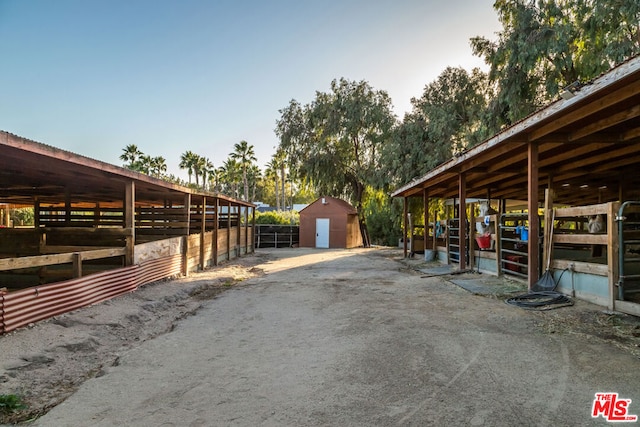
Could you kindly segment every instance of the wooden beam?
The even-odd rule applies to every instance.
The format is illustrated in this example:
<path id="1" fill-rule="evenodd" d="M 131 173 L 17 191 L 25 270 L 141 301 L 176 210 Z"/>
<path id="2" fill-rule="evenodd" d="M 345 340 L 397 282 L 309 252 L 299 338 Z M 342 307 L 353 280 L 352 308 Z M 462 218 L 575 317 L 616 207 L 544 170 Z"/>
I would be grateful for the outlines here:
<path id="1" fill-rule="evenodd" d="M 608 214 L 609 203 L 602 203 L 600 204 L 585 206 L 580 206 L 564 208 L 558 208 L 556 211 L 556 218 L 577 217 L 581 217 L 599 214 Z"/>
<path id="2" fill-rule="evenodd" d="M 135 244 L 135 190 L 136 188 L 135 181 L 131 180 L 125 186 L 124 211 L 124 229 L 128 232 L 125 238 L 126 244 L 125 266 L 134 264 Z"/>
<path id="3" fill-rule="evenodd" d="M 529 134 L 529 140 L 534 141 L 568 125 L 583 119 L 591 115 L 640 93 L 640 79 L 617 90 L 601 97 L 597 101 L 593 102 L 555 119 L 548 124 L 537 129 Z M 547 110 L 545 114 L 550 114 Z"/>
<path id="4" fill-rule="evenodd" d="M 404 197 L 403 200 L 404 201 L 403 208 L 403 257 L 406 258 L 408 257 L 407 233 L 408 223 L 408 197 Z"/>
<path id="5" fill-rule="evenodd" d="M 628 141 L 635 138 L 640 137 L 640 127 L 636 127 L 634 128 L 622 133 L 620 136 L 620 140 L 623 141 Z"/>
<path id="6" fill-rule="evenodd" d="M 578 130 L 573 132 L 569 135 L 569 140 L 574 141 L 586 136 L 611 127 L 636 117 L 640 116 L 640 105 L 633 106 L 634 107 L 612 115 L 582 127 Z"/>
<path id="7" fill-rule="evenodd" d="M 213 255 L 213 265 L 218 266 L 218 235 L 219 235 L 218 231 L 220 226 L 219 221 L 219 211 L 220 207 L 219 198 L 215 198 L 214 216 L 213 243 L 212 241 L 213 249 L 212 253 Z"/>
<path id="8" fill-rule="evenodd" d="M 183 198 L 183 202 L 185 210 L 184 215 L 184 220 L 186 224 L 183 253 L 182 256 L 183 268 L 182 272 L 184 276 L 188 276 L 189 272 L 189 263 L 188 259 L 189 247 L 190 222 L 191 200 L 191 194 L 184 194 Z"/>
<path id="9" fill-rule="evenodd" d="M 556 233 L 553 237 L 555 243 L 571 244 L 586 245 L 607 245 L 607 234 L 564 234 Z"/>
<path id="10" fill-rule="evenodd" d="M 540 264 L 538 247 L 539 243 L 539 224 L 538 205 L 539 195 L 538 144 L 532 141 L 528 148 L 528 215 L 529 229 L 528 252 L 528 286 L 530 291 L 533 285 L 539 280 L 539 266 Z"/>
<path id="11" fill-rule="evenodd" d="M 427 246 L 429 235 L 429 193 L 427 187 L 423 191 L 423 215 L 424 227 L 423 236 L 424 242 L 425 260 L 426 258 L 427 250 L 428 244 Z M 434 235 L 435 233 L 435 222 L 434 224 Z M 433 249 L 435 250 L 435 246 Z"/>
<path id="12" fill-rule="evenodd" d="M 231 203 L 230 199 L 227 203 L 227 238 L 226 243 L 227 257 L 227 261 L 231 259 L 230 249 L 231 249 L 230 243 L 231 229 Z"/>
<path id="13" fill-rule="evenodd" d="M 200 251 L 199 255 L 200 259 L 200 269 L 203 270 L 206 268 L 205 251 L 205 245 L 206 223 L 206 197 L 203 196 L 202 199 L 201 211 L 200 224 Z"/>

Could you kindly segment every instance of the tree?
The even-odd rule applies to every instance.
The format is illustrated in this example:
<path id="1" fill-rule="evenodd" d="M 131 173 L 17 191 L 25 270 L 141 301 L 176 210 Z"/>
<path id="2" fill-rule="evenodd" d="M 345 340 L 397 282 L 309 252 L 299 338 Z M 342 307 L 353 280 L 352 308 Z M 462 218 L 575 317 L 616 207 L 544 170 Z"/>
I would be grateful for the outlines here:
<path id="1" fill-rule="evenodd" d="M 233 158 L 229 157 L 223 164 L 219 169 L 219 173 L 220 179 L 223 185 L 223 192 L 227 193 L 237 198 L 238 196 L 238 185 L 242 178 L 242 170 L 239 163 Z"/>
<path id="2" fill-rule="evenodd" d="M 148 175 L 151 173 L 152 161 L 152 157 L 148 155 L 142 155 L 139 159 L 134 165 L 134 170 L 136 170 L 140 172 Z"/>
<path id="3" fill-rule="evenodd" d="M 250 167 L 247 171 L 247 180 L 249 184 L 249 187 L 251 191 L 251 197 L 247 200 L 256 201 L 256 195 L 259 183 L 262 178 L 262 174 L 258 166 L 254 164 L 250 166 Z"/>
<path id="4" fill-rule="evenodd" d="M 310 181 L 321 193 L 349 197 L 360 213 L 365 186 L 375 180 L 375 170 L 378 164 L 380 148 L 387 138 L 395 122 L 390 99 L 386 92 L 374 90 L 366 81 L 354 82 L 343 79 L 331 81 L 331 93 L 317 92 L 313 102 L 304 107 L 294 100 L 286 107 L 280 111 L 281 117 L 277 122 L 276 133 L 280 139 L 280 148 L 285 152 L 291 173 L 295 173 L 297 177 Z"/>
<path id="5" fill-rule="evenodd" d="M 490 109 L 496 130 L 500 125 L 513 123 L 555 98 L 564 87 L 577 81 L 584 83 L 626 59 L 640 52 L 640 3 L 636 0 L 498 0 L 494 4 L 503 28 L 495 42 L 478 36 L 470 41 L 475 54 L 484 58 L 491 68 L 489 74 L 491 81 L 497 84 L 498 93 Z"/>
<path id="6" fill-rule="evenodd" d="M 271 161 L 267 163 L 265 172 L 264 173 L 264 177 L 268 180 L 273 183 L 274 192 L 275 196 L 276 210 L 280 212 L 279 184 L 278 182 L 279 178 L 279 167 L 276 161 L 274 156 Z"/>
<path id="7" fill-rule="evenodd" d="M 272 158 L 272 165 L 276 172 L 276 174 L 280 173 L 279 182 L 280 180 L 281 189 L 280 196 L 281 194 L 282 201 L 281 205 L 283 210 L 285 210 L 287 205 L 286 200 L 286 168 L 287 162 L 285 153 L 282 149 L 278 149 Z M 280 206 L 280 202 L 278 200 L 278 206 Z M 276 198 L 278 193 L 276 189 Z"/>
<path id="8" fill-rule="evenodd" d="M 213 167 L 213 168 L 209 170 L 207 175 L 208 177 L 209 188 L 214 192 L 219 193 L 220 191 L 220 176 L 221 174 L 220 169 Z"/>
<path id="9" fill-rule="evenodd" d="M 210 184 L 212 174 L 214 176 L 216 171 L 215 167 L 209 158 L 203 157 L 199 163 L 200 169 L 200 173 L 202 176 L 202 186 L 203 190 L 207 190 L 207 184 L 211 185 Z"/>
<path id="10" fill-rule="evenodd" d="M 143 154 L 138 148 L 135 144 L 128 144 L 122 151 L 124 152 L 120 155 L 120 159 L 126 164 L 124 166 L 131 169 L 136 163 Z"/>
<path id="11" fill-rule="evenodd" d="M 152 157 L 150 163 L 150 171 L 151 175 L 157 178 L 161 178 L 167 170 L 166 160 L 162 156 Z"/>
<path id="12" fill-rule="evenodd" d="M 197 168 L 197 163 L 199 156 L 191 151 L 186 151 L 181 155 L 180 159 L 179 168 L 182 169 L 186 169 L 188 174 L 189 180 L 189 184 L 191 184 L 191 177 L 195 172 L 196 166 Z M 196 176 L 196 185 L 197 183 L 197 174 Z"/>
<path id="13" fill-rule="evenodd" d="M 234 151 L 229 155 L 233 160 L 237 161 L 242 172 L 242 178 L 244 186 L 244 200 L 247 201 L 249 195 L 247 174 L 248 170 L 257 159 L 256 159 L 253 145 L 249 145 L 246 141 L 242 140 L 234 145 Z"/>
<path id="14" fill-rule="evenodd" d="M 483 127 L 483 113 L 487 107 L 488 99 L 491 95 L 486 74 L 475 68 L 471 73 L 461 68 L 453 68 L 449 67 L 440 74 L 437 80 L 425 87 L 422 97 L 418 99 L 412 98 L 413 113 L 427 124 L 427 130 L 428 138 L 435 143 L 443 145 L 443 150 L 450 156 L 482 141 L 486 135 L 486 131 Z"/>

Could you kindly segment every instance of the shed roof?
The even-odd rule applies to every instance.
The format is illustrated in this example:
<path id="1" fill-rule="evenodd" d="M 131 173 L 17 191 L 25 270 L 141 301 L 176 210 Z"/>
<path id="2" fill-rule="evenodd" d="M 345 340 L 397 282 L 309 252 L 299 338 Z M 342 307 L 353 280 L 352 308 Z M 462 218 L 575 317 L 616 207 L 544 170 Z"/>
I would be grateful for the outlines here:
<path id="1" fill-rule="evenodd" d="M 254 207 L 253 204 L 227 197 L 223 195 L 197 191 L 124 168 L 113 165 L 13 135 L 4 131 L 0 131 L 0 202 L 21 205 L 32 205 L 35 199 L 43 203 L 60 203 L 72 196 L 73 202 L 98 203 L 102 206 L 122 205 L 123 201 L 125 185 L 133 181 L 136 189 L 136 204 L 154 205 L 170 202 L 178 205 L 183 203 L 186 194 L 214 197 L 239 205 Z"/>
<path id="2" fill-rule="evenodd" d="M 300 213 L 304 213 L 309 212 L 314 209 L 312 207 L 316 206 L 319 204 L 326 204 L 331 205 L 332 208 L 336 208 L 343 211 L 347 214 L 357 214 L 357 210 L 353 206 L 347 202 L 343 200 L 338 198 L 330 197 L 325 196 L 318 199 L 312 203 L 301 210 Z M 326 203 L 322 203 L 324 199 Z"/>
<path id="3" fill-rule="evenodd" d="M 423 189 L 427 188 L 429 197 L 457 198 L 460 173 L 465 175 L 467 197 L 482 197 L 527 200 L 528 164 L 529 160 L 528 151 L 530 144 L 538 144 L 539 189 L 547 188 L 552 182 L 556 193 L 555 200 L 566 205 L 587 204 L 620 199 L 620 187 L 624 189 L 626 198 L 640 198 L 640 143 L 640 56 L 636 56 L 576 91 L 571 99 L 560 99 L 499 133 L 488 140 L 462 153 L 417 179 L 404 185 L 391 194 L 395 197 L 408 197 L 421 195 Z M 538 191 L 542 198 L 545 191 Z"/>

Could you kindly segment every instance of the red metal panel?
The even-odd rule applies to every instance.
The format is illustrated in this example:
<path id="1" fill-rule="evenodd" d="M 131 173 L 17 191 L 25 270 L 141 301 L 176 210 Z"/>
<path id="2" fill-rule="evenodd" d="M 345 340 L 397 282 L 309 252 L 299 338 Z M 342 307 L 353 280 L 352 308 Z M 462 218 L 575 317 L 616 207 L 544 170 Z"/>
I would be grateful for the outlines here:
<path id="1" fill-rule="evenodd" d="M 88 305 L 97 303 L 136 289 L 137 288 L 135 280 L 138 265 L 91 275 L 82 278 L 46 285 L 29 288 L 19 291 L 9 293 L 3 296 L 3 332 L 8 332 L 22 326 L 83 307 Z"/>
<path id="2" fill-rule="evenodd" d="M 139 265 L 140 269 L 137 279 L 137 285 L 139 286 L 159 280 L 181 274 L 182 268 L 182 254 L 177 254 L 172 256 L 160 258 L 143 262 Z"/>
<path id="3" fill-rule="evenodd" d="M 165 278 L 180 275 L 182 268 L 182 257 L 180 254 L 147 261 L 140 264 L 90 275 L 81 278 L 40 286 L 33 287 L 10 293 L 0 292 L 0 332 L 5 333 L 26 325 L 86 306 L 98 303 L 135 290 L 142 285 Z"/>

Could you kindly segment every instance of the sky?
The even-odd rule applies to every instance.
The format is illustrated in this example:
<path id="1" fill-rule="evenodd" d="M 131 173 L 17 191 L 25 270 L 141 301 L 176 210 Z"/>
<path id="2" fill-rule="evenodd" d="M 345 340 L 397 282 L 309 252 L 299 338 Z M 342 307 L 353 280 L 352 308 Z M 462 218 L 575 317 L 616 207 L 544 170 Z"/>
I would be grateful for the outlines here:
<path id="1" fill-rule="evenodd" d="M 261 169 L 271 158 L 279 141 L 273 130 L 282 110 L 293 98 L 303 104 L 311 103 L 317 91 L 329 92 L 331 80 L 343 78 L 354 81 L 366 80 L 374 89 L 388 92 L 399 120 L 411 109 L 410 98 L 421 96 L 425 86 L 437 79 L 446 67 L 487 68 L 481 58 L 473 56 L 468 39 L 480 35 L 494 40 L 501 27 L 490 0 L 268 0 L 0 0 L 0 130 L 116 165 L 123 165 L 119 157 L 127 145 L 134 144 L 146 155 L 165 157 L 169 172 L 186 180 L 188 175 L 178 167 L 180 155 L 188 150 L 210 159 L 218 168 L 242 139 L 253 145 Z"/>

